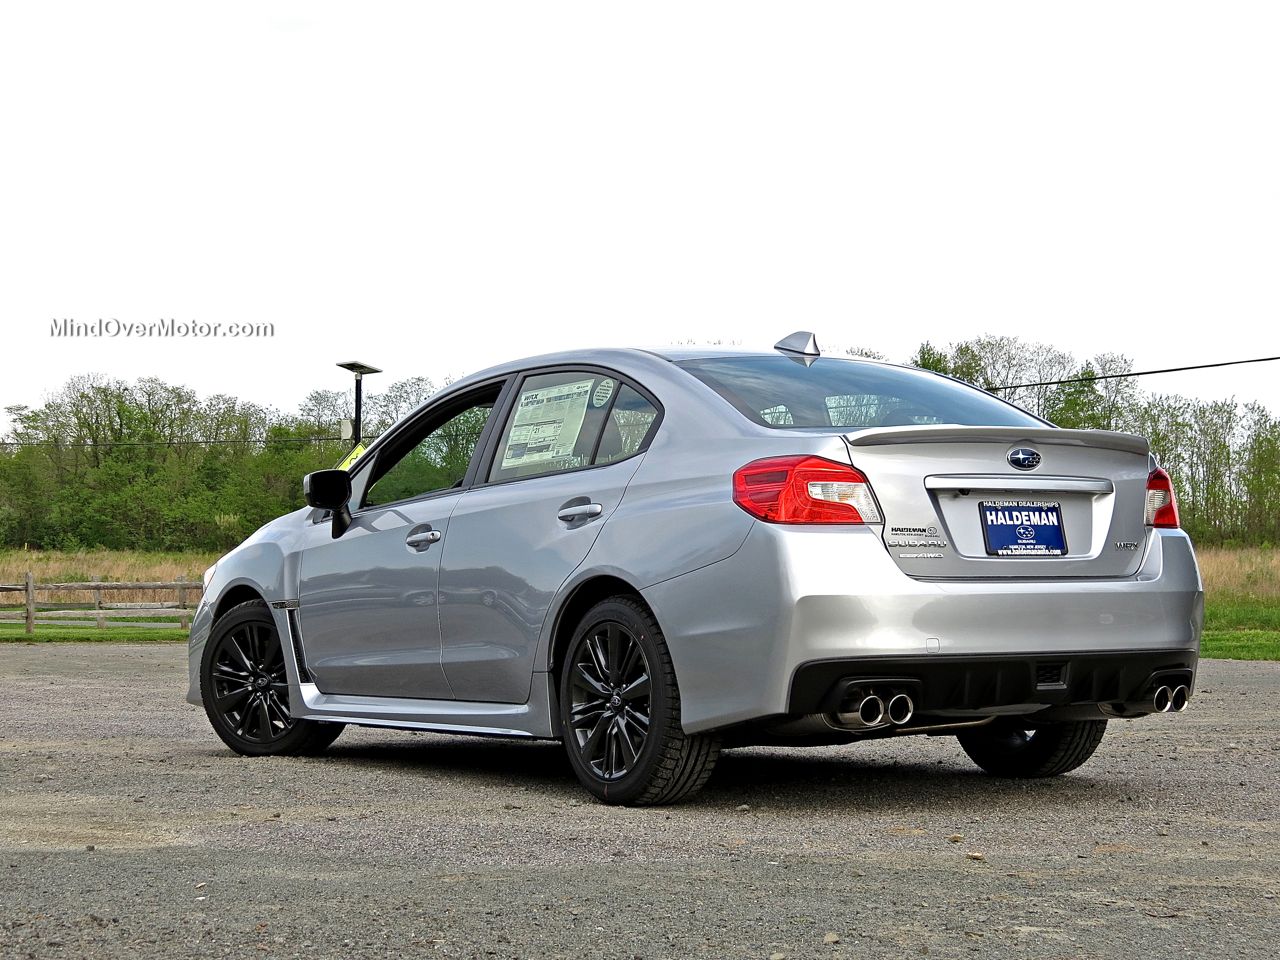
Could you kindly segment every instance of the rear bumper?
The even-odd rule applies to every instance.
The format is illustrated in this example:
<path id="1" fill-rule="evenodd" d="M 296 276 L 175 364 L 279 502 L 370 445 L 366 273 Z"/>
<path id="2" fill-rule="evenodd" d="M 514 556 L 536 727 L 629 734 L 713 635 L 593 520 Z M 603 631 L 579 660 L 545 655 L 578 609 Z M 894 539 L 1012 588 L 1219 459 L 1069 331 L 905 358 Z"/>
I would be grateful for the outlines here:
<path id="1" fill-rule="evenodd" d="M 1095 676 L 1101 703 L 1104 686 L 1131 682 L 1133 673 L 1168 662 L 1194 672 L 1203 618 L 1203 592 L 1191 544 L 1181 530 L 1152 531 L 1141 570 L 1131 579 L 924 581 L 905 576 L 891 560 L 875 528 L 789 527 L 756 523 L 739 551 L 725 560 L 643 590 L 665 632 L 681 688 L 683 725 L 690 733 L 808 709 L 810 677 L 821 675 L 834 683 L 875 663 L 903 674 L 908 665 L 935 690 L 969 676 L 970 692 L 961 708 L 940 704 L 938 709 L 986 709 L 1046 702 L 1042 695 L 1026 701 L 1012 693 L 1041 662 L 1074 663 L 1072 677 Z M 1047 702 L 1076 702 L 1062 697 L 1086 696 L 1085 687 L 1071 686 Z M 1089 669 L 1088 663 L 1121 665 L 1130 654 L 1134 667 Z"/>

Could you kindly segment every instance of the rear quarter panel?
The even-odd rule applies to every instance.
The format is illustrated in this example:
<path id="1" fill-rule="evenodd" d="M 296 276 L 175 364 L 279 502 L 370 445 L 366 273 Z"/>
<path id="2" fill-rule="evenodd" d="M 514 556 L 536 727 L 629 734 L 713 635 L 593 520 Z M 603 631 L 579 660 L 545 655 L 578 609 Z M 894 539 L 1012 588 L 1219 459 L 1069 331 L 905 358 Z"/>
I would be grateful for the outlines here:
<path id="1" fill-rule="evenodd" d="M 793 454 L 814 454 L 848 464 L 848 448 L 841 436 L 764 428 L 749 421 L 703 384 L 672 365 L 662 384 L 645 383 L 664 404 L 664 421 L 617 508 L 596 541 L 587 563 L 626 571 L 630 582 L 641 589 L 728 558 L 741 546 L 755 520 L 733 501 L 733 473 L 755 459 Z"/>

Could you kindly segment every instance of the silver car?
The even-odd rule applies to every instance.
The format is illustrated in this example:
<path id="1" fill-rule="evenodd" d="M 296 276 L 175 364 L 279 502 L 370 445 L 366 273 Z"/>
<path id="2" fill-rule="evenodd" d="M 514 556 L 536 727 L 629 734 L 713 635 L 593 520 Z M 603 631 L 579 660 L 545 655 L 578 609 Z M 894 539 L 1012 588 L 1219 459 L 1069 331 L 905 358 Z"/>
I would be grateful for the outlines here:
<path id="1" fill-rule="evenodd" d="M 203 705 L 218 736 L 243 755 L 302 754 L 325 749 L 347 724 L 562 741 L 581 784 L 606 803 L 673 803 L 703 786 L 724 746 L 835 744 L 910 734 L 953 735 L 977 765 L 997 776 L 1042 778 L 1075 769 L 1095 752 L 1109 720 L 1184 710 L 1194 688 L 1203 613 L 1202 586 L 1190 541 L 1180 528 L 1172 487 L 1141 436 L 1060 429 L 969 385 L 928 372 L 871 361 L 822 357 L 810 334 L 795 334 L 770 353 L 612 349 L 559 354 L 504 364 L 454 383 L 380 437 L 349 471 L 322 470 L 304 479 L 307 507 L 270 522 L 209 570 L 190 638 L 190 702 Z"/>

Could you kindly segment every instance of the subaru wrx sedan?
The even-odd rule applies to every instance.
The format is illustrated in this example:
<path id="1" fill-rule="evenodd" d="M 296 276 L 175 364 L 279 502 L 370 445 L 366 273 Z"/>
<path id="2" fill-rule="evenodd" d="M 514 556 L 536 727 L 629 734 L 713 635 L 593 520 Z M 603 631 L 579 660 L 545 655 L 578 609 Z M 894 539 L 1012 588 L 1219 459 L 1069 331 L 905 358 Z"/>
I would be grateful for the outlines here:
<path id="1" fill-rule="evenodd" d="M 1045 777 L 1071 771 L 1094 754 L 1109 720 L 1183 711 L 1193 693 L 1204 607 L 1192 545 L 1179 526 L 1172 485 L 1140 436 L 1059 428 L 980 390 L 934 373 L 869 361 L 821 356 L 811 334 L 796 334 L 769 353 L 615 349 L 559 354 L 504 364 L 453 384 L 380 437 L 349 470 L 322 470 L 304 478 L 306 507 L 269 523 L 210 569 L 191 633 L 189 694 L 230 749 L 249 755 L 313 753 L 329 746 L 347 724 L 562 741 L 581 784 L 606 803 L 651 804 L 679 801 L 705 784 L 724 746 L 839 744 L 906 735 L 954 735 L 971 760 L 998 777 Z"/>

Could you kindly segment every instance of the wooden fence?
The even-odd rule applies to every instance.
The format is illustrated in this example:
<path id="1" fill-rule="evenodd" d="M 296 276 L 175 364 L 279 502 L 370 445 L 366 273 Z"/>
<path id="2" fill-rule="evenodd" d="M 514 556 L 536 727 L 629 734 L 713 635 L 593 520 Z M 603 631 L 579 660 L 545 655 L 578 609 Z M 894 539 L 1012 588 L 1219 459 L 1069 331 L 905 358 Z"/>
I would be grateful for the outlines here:
<path id="1" fill-rule="evenodd" d="M 116 582 L 106 581 L 37 583 L 29 571 L 23 584 L 0 584 L 0 622 L 20 620 L 25 623 L 25 634 L 34 634 L 36 625 L 57 626 L 88 626 L 89 620 L 99 629 L 126 627 L 133 629 L 188 629 L 191 621 L 191 608 L 202 593 L 202 583 L 184 580 L 168 582 Z M 104 602 L 104 595 L 124 591 L 146 594 L 172 593 L 177 599 L 152 602 Z M 37 595 L 50 593 L 81 593 L 90 595 L 92 599 L 83 603 L 38 601 Z M 5 594 L 22 594 L 21 610 L 6 602 Z"/>

